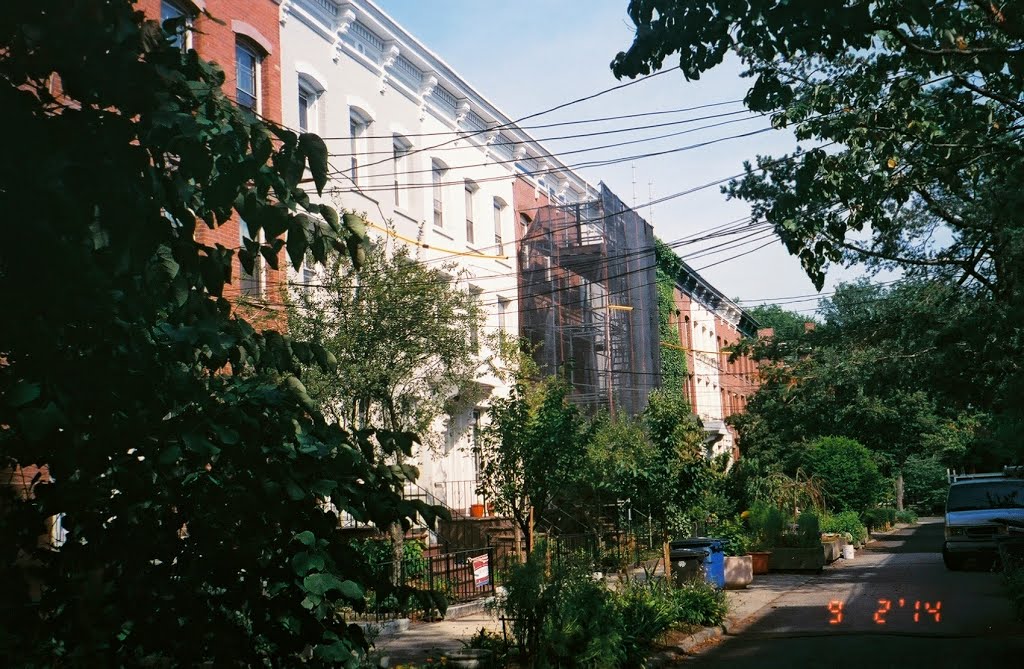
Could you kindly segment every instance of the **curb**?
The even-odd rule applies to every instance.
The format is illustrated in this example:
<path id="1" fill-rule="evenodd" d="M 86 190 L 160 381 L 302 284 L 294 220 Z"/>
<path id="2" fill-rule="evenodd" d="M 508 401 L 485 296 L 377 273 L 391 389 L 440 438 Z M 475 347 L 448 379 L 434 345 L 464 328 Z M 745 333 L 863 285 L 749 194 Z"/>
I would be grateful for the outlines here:
<path id="1" fill-rule="evenodd" d="M 808 575 L 804 580 L 794 585 L 791 589 L 781 593 L 741 620 L 729 617 L 723 622 L 721 626 L 704 628 L 684 638 L 672 648 L 661 651 L 649 657 L 647 666 L 652 668 L 668 666 L 685 656 L 694 654 L 695 649 L 711 641 L 727 636 L 732 636 L 738 634 L 768 614 L 774 603 L 793 590 L 798 589 L 818 575 Z"/>
<path id="2" fill-rule="evenodd" d="M 471 615 L 485 611 L 488 605 L 494 602 L 494 596 L 460 604 L 449 606 L 446 611 L 444 618 L 447 620 L 455 620 L 471 616 Z"/>

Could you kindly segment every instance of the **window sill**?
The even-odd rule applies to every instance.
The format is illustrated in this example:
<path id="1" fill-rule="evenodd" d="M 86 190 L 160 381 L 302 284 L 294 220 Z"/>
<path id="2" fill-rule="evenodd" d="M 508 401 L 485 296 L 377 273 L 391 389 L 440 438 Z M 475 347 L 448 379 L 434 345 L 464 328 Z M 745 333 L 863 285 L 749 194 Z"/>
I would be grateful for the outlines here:
<path id="1" fill-rule="evenodd" d="M 397 206 L 393 208 L 393 213 L 403 218 L 412 223 L 417 224 L 418 222 L 416 218 L 413 215 L 403 208 L 397 207 Z"/>
<path id="2" fill-rule="evenodd" d="M 433 231 L 434 233 L 451 241 L 454 241 L 454 237 L 444 230 L 444 229 L 434 226 Z"/>

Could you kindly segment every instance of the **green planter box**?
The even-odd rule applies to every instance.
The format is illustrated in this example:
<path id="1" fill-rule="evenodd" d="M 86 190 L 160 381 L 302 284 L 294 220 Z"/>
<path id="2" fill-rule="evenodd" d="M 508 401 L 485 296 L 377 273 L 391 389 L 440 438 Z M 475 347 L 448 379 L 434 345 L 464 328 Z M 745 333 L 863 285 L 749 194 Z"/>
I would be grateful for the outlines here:
<path id="1" fill-rule="evenodd" d="M 773 571 L 811 571 L 818 572 L 822 570 L 826 562 L 826 546 L 820 545 L 815 547 L 805 548 L 788 548 L 774 547 L 769 560 L 769 568 Z"/>

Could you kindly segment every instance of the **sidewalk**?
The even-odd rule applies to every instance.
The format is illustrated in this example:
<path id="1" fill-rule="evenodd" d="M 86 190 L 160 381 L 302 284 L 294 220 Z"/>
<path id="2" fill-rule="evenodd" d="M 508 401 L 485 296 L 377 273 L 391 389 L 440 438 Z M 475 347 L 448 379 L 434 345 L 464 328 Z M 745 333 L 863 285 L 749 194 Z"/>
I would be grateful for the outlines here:
<path id="1" fill-rule="evenodd" d="M 662 650 L 650 658 L 648 665 L 652 667 L 669 665 L 703 645 L 717 638 L 738 633 L 770 612 L 772 604 L 782 596 L 798 588 L 819 575 L 811 573 L 771 573 L 755 576 L 753 583 L 744 589 L 726 591 L 730 611 L 722 626 L 703 629 L 688 635 L 671 635 Z M 373 653 L 375 657 L 387 657 L 391 667 L 403 663 L 418 662 L 463 648 L 463 642 L 483 627 L 501 634 L 501 622 L 492 614 L 484 610 L 477 610 L 463 617 L 433 622 L 415 622 L 405 631 L 395 635 L 378 637 Z M 845 567 L 845 561 L 841 559 L 825 568 L 825 573 Z M 889 532 L 874 532 L 871 542 L 906 526 L 898 525 Z"/>

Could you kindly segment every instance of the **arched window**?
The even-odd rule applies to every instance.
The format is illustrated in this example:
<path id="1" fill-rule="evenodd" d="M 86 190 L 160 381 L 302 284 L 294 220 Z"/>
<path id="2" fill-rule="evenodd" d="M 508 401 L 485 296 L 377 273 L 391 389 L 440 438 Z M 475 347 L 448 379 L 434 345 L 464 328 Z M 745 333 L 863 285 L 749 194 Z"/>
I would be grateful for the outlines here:
<path id="1" fill-rule="evenodd" d="M 361 186 L 365 180 L 362 167 L 368 152 L 368 138 L 372 124 L 372 118 L 364 111 L 356 107 L 351 107 L 349 115 L 350 147 L 350 177 L 354 185 Z"/>
<path id="2" fill-rule="evenodd" d="M 434 227 L 439 228 L 444 228 L 444 194 L 443 181 L 447 168 L 443 163 L 436 159 L 432 161 L 432 185 L 433 207 L 433 219 Z"/>
<path id="3" fill-rule="evenodd" d="M 298 78 L 297 103 L 298 111 L 298 129 L 303 132 L 310 132 L 314 133 L 319 131 L 319 124 L 321 100 L 323 89 L 318 83 L 311 78 L 300 74 Z"/>
<path id="4" fill-rule="evenodd" d="M 466 228 L 466 238 L 467 244 L 475 244 L 474 202 L 476 198 L 476 194 L 479 189 L 475 182 L 467 179 L 465 182 L 465 206 Z"/>
<path id="5" fill-rule="evenodd" d="M 506 203 L 499 197 L 493 198 L 494 238 L 495 253 L 498 255 L 504 255 L 504 250 L 502 228 L 502 224 L 506 207 Z"/>
<path id="6" fill-rule="evenodd" d="M 394 134 L 392 149 L 392 175 L 394 202 L 395 206 L 403 209 L 408 207 L 408 193 L 407 189 L 409 169 L 409 157 L 412 147 L 411 142 L 400 134 Z"/>

